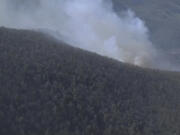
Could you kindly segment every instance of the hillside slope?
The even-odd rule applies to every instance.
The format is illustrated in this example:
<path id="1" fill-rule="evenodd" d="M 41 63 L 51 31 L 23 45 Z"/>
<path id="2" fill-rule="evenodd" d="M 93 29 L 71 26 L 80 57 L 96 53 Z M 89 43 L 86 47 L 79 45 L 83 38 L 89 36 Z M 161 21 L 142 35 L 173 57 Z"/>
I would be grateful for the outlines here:
<path id="1" fill-rule="evenodd" d="M 56 41 L 49 37 L 39 33 L 31 31 L 0 28 L 0 134 L 3 135 L 90 135 L 176 135 L 180 134 L 180 79 L 179 73 L 165 72 L 141 68 L 125 64 L 91 53 L 77 49 Z"/>

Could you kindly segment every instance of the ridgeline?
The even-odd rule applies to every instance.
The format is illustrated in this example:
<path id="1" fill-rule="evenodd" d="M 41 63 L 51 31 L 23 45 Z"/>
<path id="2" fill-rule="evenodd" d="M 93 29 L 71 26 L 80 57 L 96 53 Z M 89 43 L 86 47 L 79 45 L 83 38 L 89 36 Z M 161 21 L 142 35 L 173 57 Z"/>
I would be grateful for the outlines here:
<path id="1" fill-rule="evenodd" d="M 44 34 L 37 32 L 25 30 L 20 30 L 0 28 L 0 135 L 180 135 L 180 75 L 179 73 L 145 69 L 131 65 L 122 63 L 115 60 L 104 57 L 76 48 L 71 47 Z"/>

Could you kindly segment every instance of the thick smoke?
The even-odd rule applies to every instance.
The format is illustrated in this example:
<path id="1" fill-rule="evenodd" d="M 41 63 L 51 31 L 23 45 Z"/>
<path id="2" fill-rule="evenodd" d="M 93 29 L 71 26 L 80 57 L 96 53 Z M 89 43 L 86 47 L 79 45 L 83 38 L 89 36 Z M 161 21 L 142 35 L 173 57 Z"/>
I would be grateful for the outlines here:
<path id="1" fill-rule="evenodd" d="M 31 29 L 42 29 L 47 31 L 51 31 L 56 37 L 67 42 L 72 45 L 83 49 L 97 53 L 101 55 L 109 57 L 114 58 L 120 61 L 130 63 L 141 66 L 148 67 L 157 67 L 153 59 L 155 59 L 157 53 L 156 52 L 148 38 L 148 30 L 142 20 L 136 17 L 134 13 L 130 10 L 122 12 L 119 16 L 113 10 L 111 1 L 106 2 L 102 0 L 30 0 L 0 0 L 0 25 L 10 27 L 16 28 Z"/>

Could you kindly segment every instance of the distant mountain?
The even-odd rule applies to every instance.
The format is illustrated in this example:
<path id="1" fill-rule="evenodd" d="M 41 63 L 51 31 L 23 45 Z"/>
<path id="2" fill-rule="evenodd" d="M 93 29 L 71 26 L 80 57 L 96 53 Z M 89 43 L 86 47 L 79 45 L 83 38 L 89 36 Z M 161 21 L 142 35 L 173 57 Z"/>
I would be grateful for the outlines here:
<path id="1" fill-rule="evenodd" d="M 0 28 L 0 135 L 180 135 L 180 106 L 179 102 L 180 92 L 180 73 L 159 71 L 141 68 L 126 64 L 75 48 L 69 46 L 63 43 L 57 42 L 52 38 L 40 33 L 31 31 Z"/>
<path id="2" fill-rule="evenodd" d="M 174 61 L 174 63 L 180 63 L 180 1 L 178 0 L 112 0 L 114 4 L 114 8 L 118 11 L 129 8 L 135 11 L 136 15 L 145 21 L 150 31 L 151 40 L 153 41 L 154 45 L 161 50 L 169 57 L 171 57 L 171 61 Z"/>

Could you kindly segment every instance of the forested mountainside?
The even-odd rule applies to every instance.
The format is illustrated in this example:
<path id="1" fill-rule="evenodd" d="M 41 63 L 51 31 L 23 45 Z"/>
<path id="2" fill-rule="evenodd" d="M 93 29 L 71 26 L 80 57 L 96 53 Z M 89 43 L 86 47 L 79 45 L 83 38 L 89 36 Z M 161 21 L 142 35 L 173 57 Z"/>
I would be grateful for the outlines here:
<path id="1" fill-rule="evenodd" d="M 180 135 L 180 74 L 175 72 L 169 72 L 146 69 L 126 64 L 92 53 L 71 47 L 61 42 L 56 41 L 52 38 L 38 32 L 23 30 L 0 28 L 0 134 L 3 135 Z"/>

